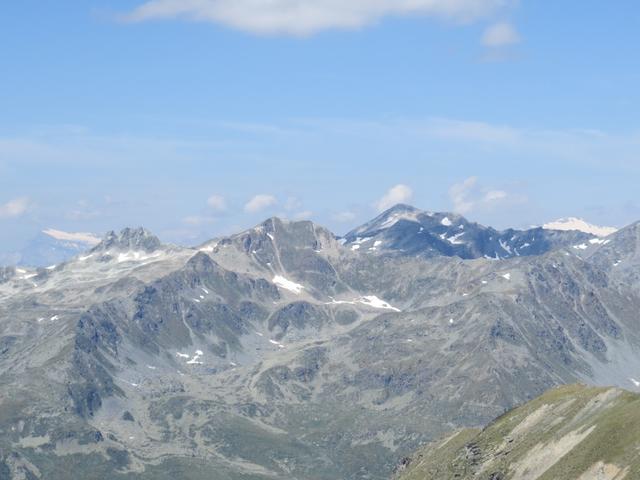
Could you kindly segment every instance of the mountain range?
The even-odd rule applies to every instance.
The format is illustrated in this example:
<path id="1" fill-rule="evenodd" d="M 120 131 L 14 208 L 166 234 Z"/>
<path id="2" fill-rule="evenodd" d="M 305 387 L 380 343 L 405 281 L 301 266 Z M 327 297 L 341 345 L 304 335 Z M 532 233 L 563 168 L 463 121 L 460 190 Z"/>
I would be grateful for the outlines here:
<path id="1" fill-rule="evenodd" d="M 614 233 L 615 229 L 590 225 L 583 221 L 575 219 L 570 221 L 560 220 L 544 226 L 521 230 L 509 229 L 501 231 L 472 222 L 457 214 L 425 212 L 410 206 L 400 204 L 384 212 L 369 222 L 351 231 L 345 236 L 346 244 L 353 250 L 361 249 L 374 253 L 427 257 L 442 256 L 456 256 L 464 259 L 485 258 L 498 260 L 520 256 L 530 256 L 539 255 L 560 247 L 581 244 L 590 240 L 596 240 L 601 232 Z"/>
<path id="2" fill-rule="evenodd" d="M 480 427 L 504 412 L 558 385 L 577 382 L 640 389 L 640 276 L 640 222 L 603 237 L 587 232 L 542 229 L 496 231 L 451 214 L 428 213 L 400 204 L 342 238 L 311 222 L 288 222 L 274 217 L 240 234 L 214 239 L 193 249 L 165 245 L 144 228 L 112 232 L 90 250 L 49 268 L 3 268 L 0 278 L 0 477 L 66 479 L 70 470 L 89 478 L 151 478 L 226 479 L 389 479 L 400 458 L 458 428 Z"/>

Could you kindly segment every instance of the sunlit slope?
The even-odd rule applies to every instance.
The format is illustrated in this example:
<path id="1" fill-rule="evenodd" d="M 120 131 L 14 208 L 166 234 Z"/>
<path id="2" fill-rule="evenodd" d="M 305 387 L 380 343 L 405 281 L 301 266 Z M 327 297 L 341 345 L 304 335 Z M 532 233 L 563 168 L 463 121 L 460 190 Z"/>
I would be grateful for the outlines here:
<path id="1" fill-rule="evenodd" d="M 398 480 L 463 479 L 494 480 L 615 480 L 640 478 L 640 396 L 620 389 L 587 387 L 580 385 L 572 385 L 551 390 L 540 397 L 500 417 L 483 430 L 471 429 L 462 430 L 438 442 L 426 446 L 405 462 L 398 475 Z"/>

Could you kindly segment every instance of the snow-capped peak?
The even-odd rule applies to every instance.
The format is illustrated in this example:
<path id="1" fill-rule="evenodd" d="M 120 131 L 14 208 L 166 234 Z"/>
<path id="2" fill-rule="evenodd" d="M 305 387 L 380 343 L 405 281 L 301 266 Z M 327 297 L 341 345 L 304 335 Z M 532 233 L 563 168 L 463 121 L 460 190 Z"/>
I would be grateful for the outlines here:
<path id="1" fill-rule="evenodd" d="M 44 234 L 57 240 L 84 243 L 91 246 L 94 246 L 100 243 L 100 238 L 91 233 L 79 232 L 66 232 L 50 228 L 42 231 Z"/>
<path id="2" fill-rule="evenodd" d="M 554 230 L 571 231 L 573 230 L 591 234 L 600 237 L 605 237 L 614 233 L 618 230 L 614 227 L 598 226 L 590 224 L 583 219 L 572 217 L 564 218 L 543 225 L 543 228 L 549 230 Z"/>

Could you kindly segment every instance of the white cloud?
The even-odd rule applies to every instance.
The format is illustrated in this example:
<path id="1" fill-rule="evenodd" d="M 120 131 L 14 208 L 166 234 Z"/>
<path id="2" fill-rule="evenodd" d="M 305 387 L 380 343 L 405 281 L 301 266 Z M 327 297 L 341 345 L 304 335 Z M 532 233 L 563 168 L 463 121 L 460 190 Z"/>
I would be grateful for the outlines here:
<path id="1" fill-rule="evenodd" d="M 489 26 L 485 31 L 482 38 L 482 42 L 485 47 L 498 48 L 519 43 L 521 39 L 519 34 L 512 24 L 505 22 L 501 22 Z"/>
<path id="2" fill-rule="evenodd" d="M 416 15 L 438 17 L 456 21 L 471 21 L 488 15 L 499 9 L 511 4 L 513 0 L 313 0 L 151 0 L 144 3 L 125 16 L 125 20 L 135 22 L 158 19 L 181 19 L 214 23 L 257 34 L 293 35 L 300 36 L 310 35 L 328 29 L 356 29 L 375 23 L 388 16 L 403 16 Z"/>
<path id="3" fill-rule="evenodd" d="M 505 191 L 499 190 L 489 190 L 484 196 L 484 201 L 487 202 L 492 202 L 499 201 L 505 199 L 508 195 Z"/>
<path id="4" fill-rule="evenodd" d="M 0 218 L 12 218 L 19 217 L 26 213 L 30 206 L 30 200 L 26 197 L 21 197 L 19 198 L 13 199 L 2 205 L 0 205 Z"/>
<path id="5" fill-rule="evenodd" d="M 227 207 L 226 201 L 224 197 L 220 195 L 214 194 L 209 197 L 207 201 L 207 205 L 212 209 L 216 211 L 225 211 Z"/>
<path id="6" fill-rule="evenodd" d="M 465 214 L 474 208 L 474 202 L 469 197 L 471 192 L 477 183 L 477 177 L 471 177 L 464 180 L 463 182 L 452 185 L 449 190 L 449 195 L 452 202 L 454 211 L 457 213 Z"/>
<path id="7" fill-rule="evenodd" d="M 464 214 L 477 210 L 490 210 L 506 202 L 513 203 L 521 203 L 527 199 L 522 196 L 511 194 L 503 190 L 491 189 L 487 189 L 479 185 L 477 177 L 470 177 L 461 182 L 453 185 L 449 188 L 449 196 L 453 206 L 453 210 L 457 213 Z"/>
<path id="8" fill-rule="evenodd" d="M 245 204 L 244 208 L 245 212 L 250 213 L 256 213 L 261 211 L 276 204 L 277 200 L 274 196 L 267 194 L 258 194 L 252 198 Z"/>
<path id="9" fill-rule="evenodd" d="M 378 211 L 381 212 L 397 204 L 410 201 L 413 196 L 413 192 L 411 188 L 406 185 L 398 184 L 390 189 L 385 195 L 376 202 L 375 206 Z"/>
<path id="10" fill-rule="evenodd" d="M 342 211 L 344 212 L 339 212 L 332 215 L 332 219 L 335 221 L 343 223 L 347 223 L 352 221 L 356 219 L 356 215 L 354 212 L 348 211 Z"/>

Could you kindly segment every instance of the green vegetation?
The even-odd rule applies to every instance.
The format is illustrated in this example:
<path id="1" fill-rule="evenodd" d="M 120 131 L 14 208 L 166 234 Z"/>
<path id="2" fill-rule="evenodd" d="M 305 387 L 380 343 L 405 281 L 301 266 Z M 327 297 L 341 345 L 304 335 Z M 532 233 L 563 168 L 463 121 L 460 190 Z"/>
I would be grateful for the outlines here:
<path id="1" fill-rule="evenodd" d="M 551 390 L 540 397 L 500 417 L 482 430 L 463 430 L 421 449 L 401 468 L 397 476 L 398 480 L 465 479 L 498 480 L 518 479 L 525 480 L 615 480 L 640 478 L 640 396 L 620 389 L 587 387 L 582 385 L 570 385 Z"/>

